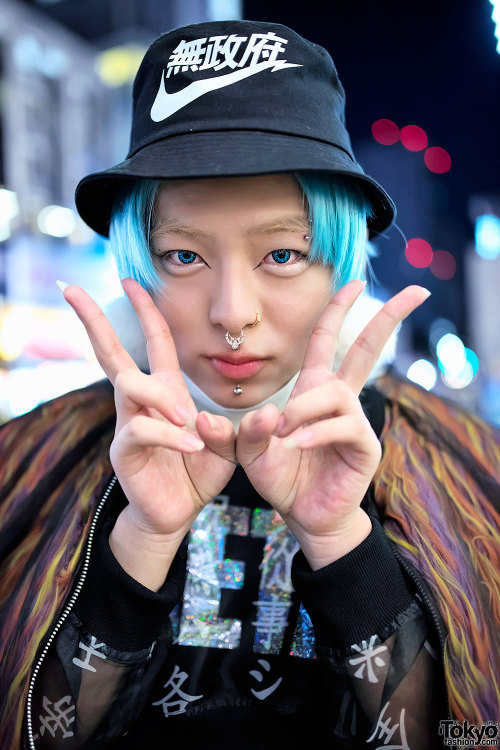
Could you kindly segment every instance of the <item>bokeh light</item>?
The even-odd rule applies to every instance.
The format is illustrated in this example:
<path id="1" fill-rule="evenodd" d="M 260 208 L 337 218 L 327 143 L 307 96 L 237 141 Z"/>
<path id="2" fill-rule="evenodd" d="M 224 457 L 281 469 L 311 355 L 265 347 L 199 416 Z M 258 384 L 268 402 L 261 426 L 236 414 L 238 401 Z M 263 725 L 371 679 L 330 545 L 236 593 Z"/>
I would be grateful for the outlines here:
<path id="1" fill-rule="evenodd" d="M 431 265 L 433 258 L 433 251 L 431 245 L 426 240 L 418 238 L 413 238 L 408 241 L 405 250 L 405 257 L 411 265 L 417 268 L 425 268 Z"/>
<path id="2" fill-rule="evenodd" d="M 429 334 L 429 350 L 434 356 L 438 342 L 445 334 L 450 333 L 456 334 L 457 330 L 453 322 L 443 317 L 439 317 L 433 321 L 430 327 Z"/>
<path id="3" fill-rule="evenodd" d="M 452 254 L 445 250 L 438 250 L 434 251 L 430 269 L 435 277 L 441 280 L 448 280 L 452 279 L 456 272 L 456 261 Z"/>
<path id="4" fill-rule="evenodd" d="M 489 260 L 497 258 L 500 254 L 500 218 L 494 215 L 488 214 L 484 214 L 477 218 L 475 224 L 475 248 L 477 253 L 482 257 Z"/>
<path id="5" fill-rule="evenodd" d="M 136 74 L 146 50 L 145 48 L 139 45 L 130 44 L 108 49 L 99 54 L 96 60 L 96 70 L 102 81 L 109 87 L 119 87 L 134 80 Z"/>
<path id="6" fill-rule="evenodd" d="M 463 370 L 467 361 L 465 349 L 463 342 L 457 335 L 449 333 L 443 336 L 437 343 L 436 350 L 439 366 L 443 373 L 447 375 L 459 376 Z"/>
<path id="7" fill-rule="evenodd" d="M 75 212 L 71 209 L 55 205 L 50 205 L 41 210 L 38 216 L 38 226 L 41 232 L 57 237 L 67 237 L 76 229 L 77 221 Z"/>
<path id="8" fill-rule="evenodd" d="M 402 128 L 400 132 L 400 139 L 404 147 L 411 151 L 420 151 L 426 148 L 428 143 L 428 138 L 426 133 L 421 127 L 414 125 L 409 125 Z"/>
<path id="9" fill-rule="evenodd" d="M 19 213 L 19 203 L 17 194 L 13 191 L 4 188 L 0 188 L 0 242 L 7 240 L 11 235 L 11 222 Z"/>
<path id="10" fill-rule="evenodd" d="M 433 388 L 437 380 L 437 372 L 435 367 L 432 363 L 425 359 L 420 359 L 411 364 L 407 372 L 407 378 L 429 391 Z"/>
<path id="11" fill-rule="evenodd" d="M 388 119 L 380 119 L 372 124 L 372 132 L 373 136 L 377 142 L 383 145 L 394 145 L 399 139 L 400 135 L 398 126 L 392 121 Z"/>
<path id="12" fill-rule="evenodd" d="M 462 370 L 456 374 L 448 372 L 443 373 L 441 377 L 443 381 L 448 387 L 456 390 L 465 388 L 471 383 L 474 377 L 473 369 L 471 363 L 466 360 Z"/>
<path id="13" fill-rule="evenodd" d="M 476 375 L 479 369 L 479 359 L 477 355 L 474 351 L 467 347 L 465 347 L 466 360 L 470 363 L 474 377 Z"/>
<path id="14" fill-rule="evenodd" d="M 447 151 L 440 147 L 431 147 L 426 149 L 424 156 L 424 161 L 428 169 L 433 172 L 439 174 L 445 173 L 449 171 L 451 167 L 451 158 Z"/>

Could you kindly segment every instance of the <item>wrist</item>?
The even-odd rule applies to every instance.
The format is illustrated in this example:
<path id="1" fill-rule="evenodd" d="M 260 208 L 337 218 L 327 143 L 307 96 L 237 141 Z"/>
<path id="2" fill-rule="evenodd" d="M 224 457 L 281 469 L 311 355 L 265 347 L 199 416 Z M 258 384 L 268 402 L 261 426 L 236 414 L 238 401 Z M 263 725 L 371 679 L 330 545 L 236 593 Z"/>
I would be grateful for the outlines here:
<path id="1" fill-rule="evenodd" d="M 140 527 L 135 521 L 128 505 L 117 518 L 109 537 L 109 546 L 114 556 L 126 573 L 147 588 L 153 591 L 158 591 L 164 583 L 170 569 L 171 564 L 188 529 L 182 529 L 174 534 L 166 535 L 159 535 Z"/>
<path id="2" fill-rule="evenodd" d="M 373 528 L 370 518 L 363 509 L 357 508 L 342 529 L 315 535 L 305 533 L 300 530 L 292 529 L 304 555 L 312 570 L 318 570 L 336 561 L 350 552 L 363 542 L 368 536 Z"/>

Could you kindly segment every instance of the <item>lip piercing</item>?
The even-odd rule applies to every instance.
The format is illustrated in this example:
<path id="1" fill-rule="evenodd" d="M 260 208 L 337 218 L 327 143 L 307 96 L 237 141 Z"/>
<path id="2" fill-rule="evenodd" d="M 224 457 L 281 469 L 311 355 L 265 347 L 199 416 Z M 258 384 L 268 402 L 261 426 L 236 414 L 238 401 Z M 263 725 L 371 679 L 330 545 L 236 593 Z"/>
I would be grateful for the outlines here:
<path id="1" fill-rule="evenodd" d="M 241 384 L 237 384 L 235 388 L 233 389 L 233 393 L 236 395 L 241 395 L 243 391 L 243 390 L 240 385 Z"/>
<path id="2" fill-rule="evenodd" d="M 236 339 L 226 330 L 225 338 L 227 342 L 231 347 L 234 350 L 238 349 L 245 339 L 244 333 L 242 328 L 240 334 Z"/>

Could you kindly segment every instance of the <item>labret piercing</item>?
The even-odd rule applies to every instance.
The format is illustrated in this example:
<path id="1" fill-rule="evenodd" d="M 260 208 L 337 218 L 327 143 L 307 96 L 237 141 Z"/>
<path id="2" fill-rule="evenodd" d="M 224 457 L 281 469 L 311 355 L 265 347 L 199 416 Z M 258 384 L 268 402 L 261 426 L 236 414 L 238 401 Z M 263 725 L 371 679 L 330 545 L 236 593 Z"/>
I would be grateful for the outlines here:
<path id="1" fill-rule="evenodd" d="M 240 332 L 240 335 L 236 338 L 231 335 L 228 330 L 226 331 L 225 338 L 227 342 L 231 347 L 234 350 L 238 349 L 245 339 L 245 336 L 242 328 Z M 256 311 L 256 316 L 254 322 L 249 327 L 254 327 L 261 322 L 261 313 L 258 311 Z M 240 384 L 238 384 L 234 387 L 233 392 L 236 395 L 242 395 L 243 390 Z"/>

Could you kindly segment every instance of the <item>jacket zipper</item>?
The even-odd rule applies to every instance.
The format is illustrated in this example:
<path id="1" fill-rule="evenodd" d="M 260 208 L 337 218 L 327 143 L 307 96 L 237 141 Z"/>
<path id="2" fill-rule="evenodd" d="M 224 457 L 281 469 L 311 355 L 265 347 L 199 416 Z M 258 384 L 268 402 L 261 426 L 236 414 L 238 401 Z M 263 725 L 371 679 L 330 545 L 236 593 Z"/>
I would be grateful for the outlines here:
<path id="1" fill-rule="evenodd" d="M 33 670 L 28 691 L 26 707 L 26 716 L 29 750 L 36 750 L 33 736 L 32 719 L 32 703 L 35 681 L 45 657 L 57 634 L 66 620 L 74 606 L 85 581 L 87 575 L 90 559 L 93 538 L 99 517 L 112 489 L 117 481 L 117 477 L 113 476 L 102 497 L 98 505 L 91 523 L 84 560 L 81 573 L 70 599 L 63 611 L 43 649 Z"/>
<path id="2" fill-rule="evenodd" d="M 431 598 L 426 590 L 422 585 L 420 578 L 420 574 L 414 568 L 413 564 L 405 558 L 397 547 L 395 543 L 390 543 L 395 556 L 414 583 L 422 599 L 426 606 L 438 633 L 441 651 L 441 660 L 444 664 L 444 655 L 446 634 L 443 627 L 440 613 L 435 603 Z M 446 699 L 447 719 L 452 719 L 450 708 L 449 695 L 446 680 L 444 680 L 444 686 Z"/>

